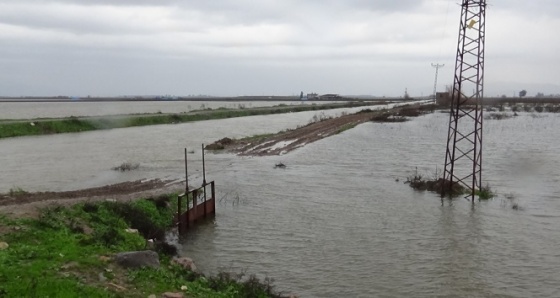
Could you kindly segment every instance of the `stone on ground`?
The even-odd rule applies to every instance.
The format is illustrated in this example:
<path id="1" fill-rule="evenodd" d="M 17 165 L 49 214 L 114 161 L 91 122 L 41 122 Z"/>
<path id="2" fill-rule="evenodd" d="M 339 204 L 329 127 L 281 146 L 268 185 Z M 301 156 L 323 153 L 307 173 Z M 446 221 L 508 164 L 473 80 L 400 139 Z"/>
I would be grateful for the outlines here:
<path id="1" fill-rule="evenodd" d="M 121 266 L 128 269 L 136 269 L 144 267 L 156 268 L 160 267 L 159 257 L 157 253 L 153 251 L 135 251 L 119 253 L 114 257 L 115 262 Z"/>
<path id="2" fill-rule="evenodd" d="M 191 270 L 189 271 L 196 272 L 197 270 L 197 268 L 193 260 L 187 257 L 175 257 L 171 260 L 171 264 L 176 264 L 183 268 L 184 269 Z"/>
<path id="3" fill-rule="evenodd" d="M 170 292 L 166 292 L 162 294 L 162 297 L 165 298 L 184 298 L 184 297 L 183 293 L 176 293 Z"/>

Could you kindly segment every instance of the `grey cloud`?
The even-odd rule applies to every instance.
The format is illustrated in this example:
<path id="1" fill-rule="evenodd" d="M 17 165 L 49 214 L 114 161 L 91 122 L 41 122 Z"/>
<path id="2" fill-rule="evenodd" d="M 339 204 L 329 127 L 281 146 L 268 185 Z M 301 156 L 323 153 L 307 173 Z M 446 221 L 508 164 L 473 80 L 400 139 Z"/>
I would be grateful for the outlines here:
<path id="1" fill-rule="evenodd" d="M 525 18 L 532 18 L 541 16 L 545 16 L 557 18 L 560 16 L 560 2 L 557 0 L 541 0 L 535 1 L 513 0 L 493 0 L 488 2 L 488 9 L 491 14 L 493 10 L 498 11 L 507 11 L 511 13 L 519 14 L 520 17 Z"/>
<path id="2" fill-rule="evenodd" d="M 442 86 L 451 82 L 456 42 L 459 8 L 454 0 L 404 0 L 400 1 L 332 0 L 260 0 L 153 1 L 75 0 L 40 1 L 28 0 L 4 0 L 0 5 L 0 42 L 4 43 L 0 50 L 0 89 L 10 94 L 51 94 L 55 93 L 112 95 L 125 94 L 181 94 L 200 93 L 220 95 L 243 94 L 284 94 L 311 88 L 318 92 L 382 94 L 400 96 L 406 87 L 412 92 L 428 94 L 433 86 L 431 62 L 447 63 L 441 74 Z M 539 80 L 540 69 L 556 69 L 554 52 L 534 45 L 547 41 L 551 48 L 556 48 L 556 42 L 546 36 L 552 36 L 559 19 L 551 13 L 559 9 L 556 2 L 544 0 L 537 2 L 514 0 L 489 0 L 487 52 L 487 83 L 510 76 L 511 60 L 528 61 L 535 65 L 528 69 L 520 66 L 516 71 L 516 80 Z M 547 76 L 540 79 L 550 82 L 560 80 L 556 72 L 546 71 Z M 448 28 L 443 28 L 447 2 L 450 7 Z M 531 29 L 513 25 L 516 18 L 530 25 Z M 535 52 L 542 58 L 537 61 L 527 58 Z M 543 30 L 539 35 L 528 32 L 537 28 Z M 527 41 L 521 44 L 515 39 L 521 35 Z"/>

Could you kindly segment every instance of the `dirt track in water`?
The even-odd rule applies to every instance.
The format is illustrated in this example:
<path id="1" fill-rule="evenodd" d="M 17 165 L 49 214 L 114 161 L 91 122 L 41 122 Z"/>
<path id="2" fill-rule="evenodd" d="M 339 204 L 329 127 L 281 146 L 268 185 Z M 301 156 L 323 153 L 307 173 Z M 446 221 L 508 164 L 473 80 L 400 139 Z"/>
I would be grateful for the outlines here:
<path id="1" fill-rule="evenodd" d="M 345 115 L 339 117 L 323 119 L 295 129 L 264 137 L 253 137 L 237 140 L 233 140 L 226 138 L 218 141 L 208 146 L 209 148 L 216 147 L 225 149 L 243 156 L 256 156 L 279 155 L 285 154 L 305 145 L 339 133 L 363 123 L 371 121 L 380 122 L 399 122 L 406 121 L 408 117 L 413 117 L 418 116 L 428 111 L 434 111 L 434 105 L 427 106 L 413 105 L 409 106 L 400 107 L 389 110 L 382 110 L 374 111 L 365 109 L 358 113 Z"/>
<path id="2" fill-rule="evenodd" d="M 229 140 L 223 144 L 226 150 L 242 155 L 259 156 L 284 154 L 318 140 L 340 133 L 357 125 L 368 121 L 387 122 L 398 122 L 406 120 L 406 117 L 413 117 L 435 109 L 434 106 L 411 105 L 387 110 L 373 111 L 366 109 L 358 113 L 346 115 L 334 118 L 323 119 L 305 126 L 261 138 L 249 138 L 238 140 L 223 139 L 213 144 Z M 58 204 L 63 205 L 87 201 L 100 201 L 107 200 L 126 201 L 155 196 L 166 193 L 178 193 L 184 191 L 184 181 L 164 181 L 156 179 L 152 180 L 127 182 L 99 187 L 72 191 L 58 192 L 48 192 L 0 194 L 0 213 L 13 217 L 26 217 L 38 215 L 38 209 Z"/>

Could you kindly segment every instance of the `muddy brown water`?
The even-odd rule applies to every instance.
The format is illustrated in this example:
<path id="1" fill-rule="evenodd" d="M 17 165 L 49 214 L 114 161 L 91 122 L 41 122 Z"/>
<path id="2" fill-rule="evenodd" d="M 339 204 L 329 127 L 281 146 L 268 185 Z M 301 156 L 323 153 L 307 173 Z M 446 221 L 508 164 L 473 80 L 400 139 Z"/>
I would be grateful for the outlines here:
<path id="1" fill-rule="evenodd" d="M 216 180 L 218 192 L 217 214 L 214 220 L 200 226 L 183 239 L 181 253 L 194 259 L 204 272 L 214 272 L 221 269 L 244 271 L 274 278 L 280 290 L 297 293 L 302 297 L 466 297 L 560 297 L 560 291 L 560 142 L 559 115 L 523 113 L 518 117 L 504 120 L 485 121 L 484 150 L 484 178 L 498 194 L 498 198 L 473 205 L 464 199 L 442 202 L 438 196 L 427 192 L 415 192 L 402 182 L 416 172 L 431 176 L 443 162 L 448 115 L 438 113 L 420 117 L 406 123 L 368 123 L 301 148 L 287 155 L 267 157 L 239 157 L 228 154 L 207 154 L 208 179 Z M 225 136 L 239 136 L 271 132 L 307 123 L 316 112 L 286 114 L 173 125 L 166 125 L 52 136 L 0 140 L 0 189 L 5 190 L 15 185 L 30 189 L 62 190 L 102 184 L 111 181 L 153 177 L 182 177 L 182 147 L 194 147 L 196 152 L 192 154 L 191 175 L 194 184 L 200 183 L 199 143 L 212 141 Z M 128 173 L 113 172 L 109 169 L 124 161 L 141 162 L 140 170 Z M 287 164 L 286 169 L 274 169 L 276 162 Z"/>

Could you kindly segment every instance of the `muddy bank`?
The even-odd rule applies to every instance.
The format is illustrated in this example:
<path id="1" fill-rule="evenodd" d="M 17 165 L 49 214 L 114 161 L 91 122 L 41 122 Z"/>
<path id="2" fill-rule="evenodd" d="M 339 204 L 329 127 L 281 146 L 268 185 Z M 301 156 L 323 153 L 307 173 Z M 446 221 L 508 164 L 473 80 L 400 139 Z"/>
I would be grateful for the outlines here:
<path id="1" fill-rule="evenodd" d="M 224 138 L 206 146 L 206 149 L 215 151 L 224 150 L 244 156 L 257 156 L 282 155 L 301 147 L 319 140 L 342 132 L 363 123 L 371 121 L 378 122 L 399 122 L 406 121 L 411 117 L 415 117 L 432 112 L 436 109 L 436 105 L 425 105 L 415 104 L 395 108 L 388 110 L 377 110 L 365 109 L 354 114 L 343 115 L 335 118 L 327 117 L 316 117 L 310 124 L 291 130 L 283 131 L 276 134 L 255 136 L 239 139 Z"/>
<path id="2" fill-rule="evenodd" d="M 19 190 L 12 191 L 6 194 L 0 194 L 0 213 L 17 217 L 26 216 L 33 216 L 38 214 L 38 209 L 54 204 L 72 204 L 85 201 L 101 201 L 105 200 L 118 201 L 128 201 L 143 197 L 155 196 L 168 193 L 180 193 L 184 188 L 184 181 L 164 181 L 157 179 L 151 180 L 142 180 L 126 182 L 99 187 L 71 191 L 57 192 L 27 192 Z"/>

